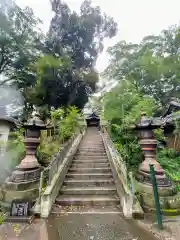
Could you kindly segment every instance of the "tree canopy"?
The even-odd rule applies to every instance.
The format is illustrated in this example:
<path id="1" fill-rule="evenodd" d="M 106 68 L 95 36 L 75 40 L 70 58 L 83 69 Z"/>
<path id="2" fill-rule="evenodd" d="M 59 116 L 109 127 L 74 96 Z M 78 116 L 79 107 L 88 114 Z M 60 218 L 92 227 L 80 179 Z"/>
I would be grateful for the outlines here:
<path id="1" fill-rule="evenodd" d="M 175 26 L 163 31 L 160 35 L 156 36 L 147 36 L 138 44 L 128 43 L 124 41 L 119 42 L 114 46 L 108 49 L 108 52 L 110 56 L 110 63 L 105 72 L 105 76 L 118 81 L 122 81 L 124 79 L 128 79 L 136 88 L 138 90 L 143 93 L 153 97 L 162 104 L 166 103 L 170 97 L 180 97 L 180 81 L 179 74 L 180 60 L 179 56 L 180 46 L 180 26 Z"/>
<path id="2" fill-rule="evenodd" d="M 39 28 L 40 20 L 34 14 L 31 8 L 20 9 L 16 4 L 5 13 L 0 12 L 0 73 L 3 78 L 0 83 L 1 86 L 5 84 L 14 85 L 22 92 L 25 104 L 25 109 L 29 111 L 33 105 L 50 108 L 66 107 L 69 105 L 74 105 L 81 109 L 83 108 L 89 97 L 95 90 L 99 77 L 95 67 L 96 60 L 99 54 L 103 49 L 103 40 L 108 37 L 111 38 L 116 34 L 117 29 L 117 25 L 112 18 L 101 12 L 100 7 L 93 7 L 90 1 L 85 0 L 81 6 L 79 14 L 70 10 L 67 4 L 59 0 L 55 0 L 51 2 L 54 15 L 51 21 L 49 30 L 47 34 L 42 33 Z"/>

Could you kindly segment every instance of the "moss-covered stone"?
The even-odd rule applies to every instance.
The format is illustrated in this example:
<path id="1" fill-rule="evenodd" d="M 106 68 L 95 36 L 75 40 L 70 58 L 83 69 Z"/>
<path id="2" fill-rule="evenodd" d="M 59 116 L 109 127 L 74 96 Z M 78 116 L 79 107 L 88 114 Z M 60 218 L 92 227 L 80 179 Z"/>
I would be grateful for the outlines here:
<path id="1" fill-rule="evenodd" d="M 153 195 L 153 189 L 152 185 L 150 185 L 143 183 L 139 182 L 136 180 L 134 180 L 135 188 L 136 192 L 143 193 L 145 193 Z M 176 194 L 176 188 L 173 184 L 171 187 L 158 187 L 158 190 L 159 196 L 172 196 Z"/>

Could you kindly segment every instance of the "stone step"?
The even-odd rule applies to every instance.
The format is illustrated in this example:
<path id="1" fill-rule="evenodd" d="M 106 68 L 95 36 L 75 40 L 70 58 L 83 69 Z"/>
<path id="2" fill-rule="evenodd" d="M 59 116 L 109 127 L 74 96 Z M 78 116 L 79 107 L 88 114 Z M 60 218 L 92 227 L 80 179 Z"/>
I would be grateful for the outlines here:
<path id="1" fill-rule="evenodd" d="M 93 162 L 95 163 L 89 162 L 84 162 L 80 163 L 74 162 L 71 164 L 71 168 L 106 168 L 110 166 L 110 163 L 109 162 L 103 163 Z"/>
<path id="2" fill-rule="evenodd" d="M 82 163 L 93 163 L 91 164 L 96 163 L 109 163 L 108 159 L 85 159 L 81 158 L 83 159 L 73 159 L 72 164 L 77 163 L 81 164 Z"/>
<path id="3" fill-rule="evenodd" d="M 95 147 L 93 146 L 97 147 L 95 146 L 104 146 L 104 142 L 100 139 L 96 139 L 96 142 L 95 139 L 92 141 L 87 141 L 87 139 L 83 139 L 79 146 L 81 147 L 82 146 L 93 147 L 91 146 Z"/>
<path id="4" fill-rule="evenodd" d="M 101 152 L 105 153 L 105 149 L 104 148 L 100 149 L 101 148 L 97 149 L 89 149 L 85 148 L 83 149 L 79 149 L 78 148 L 77 153 L 85 152 L 89 153 L 93 152 L 91 153 L 103 153 Z"/>
<path id="5" fill-rule="evenodd" d="M 86 140 L 86 143 L 84 139 L 84 142 L 79 145 L 79 148 L 95 148 L 104 147 L 104 143 L 103 142 L 99 143 L 99 141 L 87 142 Z"/>
<path id="6" fill-rule="evenodd" d="M 76 187 L 83 186 L 106 186 L 104 187 L 109 186 L 114 186 L 114 179 L 112 178 L 96 179 L 70 179 L 66 178 L 64 182 L 64 185 L 69 186 L 78 186 Z"/>
<path id="7" fill-rule="evenodd" d="M 102 179 L 106 178 L 107 179 L 112 178 L 112 173 L 74 173 L 68 172 L 67 174 L 67 178 L 72 179 L 77 179 L 81 180 L 88 179 Z"/>
<path id="8" fill-rule="evenodd" d="M 91 155 L 93 156 L 80 155 L 76 155 L 75 154 L 74 159 L 82 160 L 80 159 L 87 160 L 92 160 L 90 159 L 95 160 L 108 160 L 108 157 L 104 155 L 105 156 L 95 156 Z"/>
<path id="9" fill-rule="evenodd" d="M 100 195 L 107 195 L 116 194 L 116 190 L 115 186 L 100 187 L 94 186 L 96 187 L 90 186 L 81 187 L 73 186 L 64 186 L 60 189 L 60 193 L 62 194 L 69 195 Z"/>
<path id="10" fill-rule="evenodd" d="M 123 209 L 119 206 L 105 206 L 107 207 L 101 206 L 93 206 L 89 208 L 89 206 L 77 206 L 79 205 L 62 206 L 57 204 L 53 204 L 53 205 L 52 209 L 51 214 L 99 214 L 118 214 L 123 215 L 122 210 Z"/>
<path id="11" fill-rule="evenodd" d="M 106 195 L 89 195 L 91 196 L 83 195 L 73 195 L 75 196 L 67 195 L 59 195 L 56 199 L 56 204 L 68 206 L 74 205 L 85 206 L 116 206 L 120 204 L 120 202 L 119 198 L 115 195 L 108 196 Z"/>
<path id="12" fill-rule="evenodd" d="M 111 173 L 111 168 L 108 167 L 104 168 L 106 167 L 102 168 L 76 168 L 78 167 L 74 168 L 71 168 L 73 167 L 69 168 L 69 172 L 80 173 Z"/>
<path id="13" fill-rule="evenodd" d="M 90 156 L 94 156 L 98 157 L 99 156 L 103 156 L 107 155 L 106 152 L 102 151 L 103 152 L 88 151 L 80 151 L 82 152 L 77 152 L 76 155 L 79 155 L 77 156 L 81 155 L 85 156 L 83 155 Z"/>
<path id="14" fill-rule="evenodd" d="M 92 149 L 94 148 L 78 148 L 77 152 L 101 152 L 99 153 L 104 152 L 105 152 L 105 148 L 101 147 L 103 148 L 94 149 L 96 148 Z"/>
<path id="15" fill-rule="evenodd" d="M 104 145 L 100 145 L 98 146 L 97 144 L 93 146 L 92 145 L 88 146 L 83 145 L 85 146 L 79 146 L 78 150 L 79 149 L 80 150 L 87 149 L 91 149 L 89 150 L 93 149 L 94 150 L 105 149 Z"/>
<path id="16" fill-rule="evenodd" d="M 77 151 L 76 156 L 80 157 L 78 156 L 94 157 L 92 156 L 96 157 L 107 156 L 106 152 L 95 152 L 97 153 L 93 152 L 78 152 Z"/>

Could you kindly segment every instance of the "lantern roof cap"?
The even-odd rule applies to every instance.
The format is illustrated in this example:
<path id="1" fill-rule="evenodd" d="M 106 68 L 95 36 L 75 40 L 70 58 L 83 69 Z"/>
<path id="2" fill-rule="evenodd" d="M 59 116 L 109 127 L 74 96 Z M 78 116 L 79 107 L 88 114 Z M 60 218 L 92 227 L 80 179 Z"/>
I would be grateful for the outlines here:
<path id="1" fill-rule="evenodd" d="M 147 117 L 145 112 L 141 112 L 141 117 L 139 123 L 136 123 L 136 127 L 134 128 L 139 129 L 153 129 L 160 128 L 163 122 L 162 123 L 162 119 L 159 118 Z"/>
<path id="2" fill-rule="evenodd" d="M 32 116 L 31 118 L 27 120 L 28 121 L 24 123 L 23 126 L 28 128 L 29 127 L 34 127 L 42 129 L 46 129 L 47 127 L 45 123 L 40 119 L 40 115 L 37 111 L 33 111 Z"/>

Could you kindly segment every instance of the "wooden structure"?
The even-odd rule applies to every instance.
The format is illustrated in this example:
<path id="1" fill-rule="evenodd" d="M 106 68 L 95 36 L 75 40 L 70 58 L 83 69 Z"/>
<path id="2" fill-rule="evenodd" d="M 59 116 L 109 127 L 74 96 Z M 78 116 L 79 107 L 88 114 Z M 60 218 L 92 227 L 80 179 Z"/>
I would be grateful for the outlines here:
<path id="1" fill-rule="evenodd" d="M 180 121 L 180 102 L 175 101 L 171 101 L 164 115 L 163 116 L 165 122 L 164 129 L 164 134 L 166 137 L 167 146 L 170 148 L 174 148 L 176 151 L 180 152 L 180 132 L 175 134 L 174 132 L 175 128 L 175 121 Z"/>
<path id="2" fill-rule="evenodd" d="M 89 115 L 86 119 L 87 127 L 99 127 L 100 125 L 100 120 L 99 116 L 95 113 L 93 111 L 93 113 Z"/>

